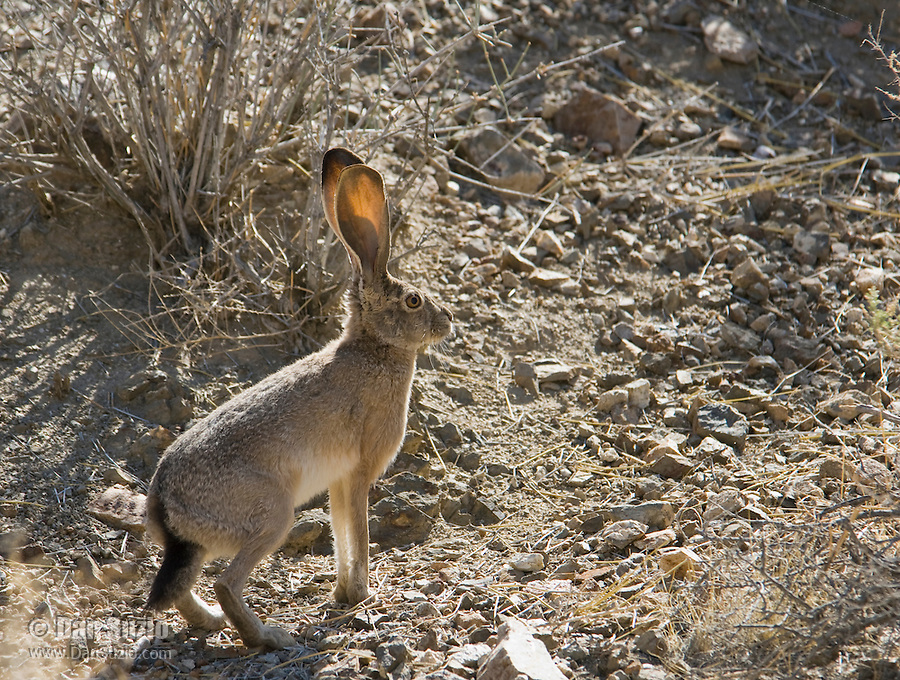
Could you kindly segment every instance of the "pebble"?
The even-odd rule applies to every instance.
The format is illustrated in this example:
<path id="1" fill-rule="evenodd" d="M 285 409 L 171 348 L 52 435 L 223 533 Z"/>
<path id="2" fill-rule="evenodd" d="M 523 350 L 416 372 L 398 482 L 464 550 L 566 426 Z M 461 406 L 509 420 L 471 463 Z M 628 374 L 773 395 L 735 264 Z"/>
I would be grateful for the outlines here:
<path id="1" fill-rule="evenodd" d="M 872 174 L 872 179 L 876 187 L 881 190 L 895 192 L 900 186 L 900 173 L 893 171 L 888 171 L 880 169 L 874 171 Z"/>
<path id="2" fill-rule="evenodd" d="M 854 277 L 854 284 L 857 291 L 861 294 L 865 295 L 870 289 L 874 289 L 876 293 L 881 293 L 885 281 L 886 275 L 885 270 L 880 267 L 868 267 L 860 270 Z"/>
<path id="3" fill-rule="evenodd" d="M 641 119 L 618 100 L 588 87 L 584 87 L 556 112 L 553 118 L 553 125 L 561 132 L 569 136 L 584 136 L 593 142 L 608 143 L 616 153 L 622 154 L 634 143 L 641 125 Z"/>
<path id="4" fill-rule="evenodd" d="M 516 570 L 530 573 L 543 569 L 545 564 L 543 555 L 539 553 L 527 553 L 517 555 L 511 559 L 509 563 L 512 568 Z"/>
<path id="5" fill-rule="evenodd" d="M 566 680 L 566 676 L 557 667 L 543 642 L 535 638 L 530 628 L 524 623 L 514 618 L 509 618 L 498 628 L 498 642 L 491 652 L 485 657 L 477 673 L 478 680 L 507 680 L 511 678 L 518 680 Z"/>
<path id="6" fill-rule="evenodd" d="M 565 251 L 563 246 L 556 234 L 545 230 L 538 230 L 535 234 L 534 240 L 537 247 L 547 252 L 558 259 L 562 257 Z"/>
<path id="7" fill-rule="evenodd" d="M 507 246 L 504 246 L 501 252 L 500 260 L 502 266 L 517 272 L 527 274 L 533 271 L 537 267 L 534 263 L 526 258 L 518 251 Z"/>
<path id="8" fill-rule="evenodd" d="M 607 525 L 600 533 L 600 539 L 605 543 L 617 549 L 624 549 L 636 541 L 642 539 L 648 532 L 648 525 L 633 519 L 625 519 Z"/>
<path id="9" fill-rule="evenodd" d="M 793 238 L 792 245 L 801 263 L 805 264 L 814 265 L 827 259 L 830 254 L 831 246 L 830 236 L 827 232 L 798 230 Z"/>
<path id="10" fill-rule="evenodd" d="M 537 285 L 544 288 L 557 288 L 572 281 L 571 277 L 567 274 L 543 268 L 536 268 L 528 274 L 528 280 Z"/>
<path id="11" fill-rule="evenodd" d="M 729 517 L 737 514 L 747 503 L 737 488 L 725 488 L 721 492 L 710 494 L 706 510 L 703 514 L 704 521 L 711 521 L 725 517 Z"/>
<path id="12" fill-rule="evenodd" d="M 702 22 L 702 26 L 705 44 L 710 53 L 724 60 L 730 61 L 741 64 L 748 64 L 757 58 L 759 49 L 757 44 L 749 35 L 721 16 L 708 16 Z"/>
<path id="13" fill-rule="evenodd" d="M 741 289 L 748 289 L 754 284 L 760 283 L 767 284 L 767 278 L 753 258 L 748 257 L 737 265 L 732 272 L 731 277 L 731 282 L 734 287 Z"/>
<path id="14" fill-rule="evenodd" d="M 646 408 L 650 404 L 651 398 L 651 388 L 649 380 L 645 379 L 640 379 L 627 383 L 624 387 L 628 395 L 628 404 L 640 409 Z"/>
<path id="15" fill-rule="evenodd" d="M 108 488 L 87 504 L 87 513 L 115 528 L 124 529 L 139 534 L 144 533 L 144 512 L 146 501 L 146 495 L 131 490 L 123 486 L 116 485 Z"/>
<path id="16" fill-rule="evenodd" d="M 471 643 L 463 645 L 456 650 L 449 650 L 446 665 L 447 669 L 453 672 L 462 672 L 468 674 L 468 671 L 477 669 L 484 659 L 491 651 L 491 647 L 484 643 Z"/>
<path id="17" fill-rule="evenodd" d="M 750 136 L 730 126 L 726 126 L 721 131 L 717 139 L 717 145 L 721 148 L 726 150 L 743 151 L 748 151 L 753 148 L 754 143 Z"/>
<path id="18" fill-rule="evenodd" d="M 659 557 L 658 563 L 661 570 L 675 578 L 683 579 L 690 578 L 702 567 L 703 562 L 699 555 L 694 551 L 689 548 L 683 547 L 670 548 L 663 549 Z"/>
<path id="19" fill-rule="evenodd" d="M 627 403 L 630 395 L 626 389 L 616 388 L 602 393 L 596 399 L 595 407 L 598 411 L 605 412 L 610 412 L 616 405 Z"/>
<path id="20" fill-rule="evenodd" d="M 749 434 L 749 424 L 745 417 L 731 406 L 726 404 L 717 403 L 700 406 L 697 410 L 693 425 L 695 433 L 701 436 L 711 436 L 724 443 L 739 448 L 743 447 Z"/>
<path id="21" fill-rule="evenodd" d="M 537 380 L 541 385 L 552 382 L 559 383 L 569 383 L 577 376 L 577 370 L 575 367 L 553 359 L 539 359 L 533 363 L 533 366 Z"/>
<path id="22" fill-rule="evenodd" d="M 538 163 L 528 157 L 515 143 L 511 143 L 504 135 L 495 129 L 489 127 L 481 129 L 462 140 L 460 147 L 466 157 L 484 176 L 487 182 L 496 188 L 527 194 L 535 194 L 544 182 L 544 171 Z"/>
<path id="23" fill-rule="evenodd" d="M 667 478 L 680 479 L 692 469 L 693 465 L 693 461 L 679 454 L 666 453 L 655 460 L 648 469 L 652 473 L 660 475 Z"/>
<path id="24" fill-rule="evenodd" d="M 372 495 L 373 501 L 369 523 L 371 540 L 378 543 L 383 547 L 404 545 L 421 542 L 428 536 L 440 512 L 441 500 L 437 485 L 425 478 L 410 472 L 402 472 L 374 487 Z"/>
<path id="25" fill-rule="evenodd" d="M 329 521 L 327 514 L 321 510 L 311 510 L 303 513 L 301 517 L 296 520 L 287 537 L 281 549 L 288 554 L 298 554 L 310 550 L 317 541 L 328 531 Z"/>
<path id="26" fill-rule="evenodd" d="M 677 539 L 677 535 L 673 529 L 665 529 L 649 533 L 641 539 L 635 542 L 635 547 L 644 552 L 652 552 L 660 549 L 674 543 Z"/>
<path id="27" fill-rule="evenodd" d="M 649 527 L 655 527 L 661 529 L 671 526 L 675 514 L 673 506 L 668 501 L 649 501 L 634 505 L 618 505 L 601 509 L 597 514 L 602 518 L 613 521 L 634 520 Z"/>
<path id="28" fill-rule="evenodd" d="M 818 404 L 818 410 L 833 418 L 839 418 L 847 420 L 852 420 L 862 415 L 870 412 L 873 407 L 871 397 L 860 390 L 846 390 Z"/>

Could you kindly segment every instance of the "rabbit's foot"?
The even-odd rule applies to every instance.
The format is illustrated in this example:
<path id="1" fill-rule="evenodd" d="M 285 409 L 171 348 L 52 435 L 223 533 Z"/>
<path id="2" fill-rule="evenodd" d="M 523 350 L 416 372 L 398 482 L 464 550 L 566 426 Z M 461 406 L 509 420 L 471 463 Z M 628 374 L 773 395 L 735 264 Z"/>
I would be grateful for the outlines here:
<path id="1" fill-rule="evenodd" d="M 284 629 L 276 626 L 267 626 L 261 625 L 252 635 L 242 636 L 243 643 L 249 648 L 263 647 L 274 650 L 294 646 L 297 644 L 292 635 Z"/>
<path id="2" fill-rule="evenodd" d="M 335 601 L 348 604 L 353 606 L 365 600 L 369 597 L 369 592 L 366 584 L 357 584 L 350 583 L 346 584 L 339 584 L 334 588 L 333 595 Z"/>
<path id="3" fill-rule="evenodd" d="M 217 605 L 207 604 L 191 591 L 175 605 L 189 625 L 211 631 L 219 630 L 225 627 L 227 621 L 222 609 Z"/>

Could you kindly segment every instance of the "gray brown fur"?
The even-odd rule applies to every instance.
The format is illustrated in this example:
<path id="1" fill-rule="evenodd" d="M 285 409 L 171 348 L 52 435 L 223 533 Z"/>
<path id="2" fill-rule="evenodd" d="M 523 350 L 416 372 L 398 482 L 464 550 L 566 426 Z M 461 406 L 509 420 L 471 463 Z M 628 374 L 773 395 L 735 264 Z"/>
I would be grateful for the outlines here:
<path id="1" fill-rule="evenodd" d="M 149 486 L 147 524 L 150 535 L 164 546 L 163 563 L 151 590 L 148 608 L 161 609 L 174 604 L 190 624 L 216 630 L 230 621 L 248 647 L 281 648 L 295 643 L 284 629 L 263 625 L 240 596 L 251 571 L 261 559 L 281 545 L 294 519 L 294 508 L 328 489 L 337 566 L 336 600 L 353 604 L 368 598 L 368 489 L 393 460 L 404 436 L 416 353 L 424 346 L 441 340 L 452 330 L 452 313 L 422 292 L 392 277 L 386 269 L 390 246 L 387 206 L 381 176 L 346 149 L 331 149 L 323 160 L 323 200 L 326 218 L 347 249 L 355 272 L 348 292 L 349 312 L 341 337 L 319 351 L 280 370 L 223 405 L 188 430 L 167 449 Z M 222 555 L 235 557 L 214 585 L 220 609 L 202 602 L 191 590 L 204 560 Z"/>

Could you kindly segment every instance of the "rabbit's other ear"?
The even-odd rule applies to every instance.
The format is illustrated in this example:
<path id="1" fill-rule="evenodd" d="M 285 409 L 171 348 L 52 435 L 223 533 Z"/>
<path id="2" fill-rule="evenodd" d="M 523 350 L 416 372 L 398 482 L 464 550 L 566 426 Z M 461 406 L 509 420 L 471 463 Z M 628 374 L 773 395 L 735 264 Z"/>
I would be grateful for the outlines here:
<path id="1" fill-rule="evenodd" d="M 365 282 L 372 285 L 385 273 L 390 249 L 389 213 L 382 175 L 367 165 L 351 165 L 339 174 L 335 198 L 336 230 L 350 253 L 351 259 L 355 259 Z"/>
<path id="2" fill-rule="evenodd" d="M 343 240 L 337 222 L 335 208 L 336 190 L 340 174 L 347 166 L 363 164 L 362 159 L 352 152 L 344 148 L 337 147 L 329 150 L 323 155 L 321 176 L 322 186 L 322 199 L 326 220 L 336 234 Z M 344 241 L 345 248 L 348 245 Z"/>

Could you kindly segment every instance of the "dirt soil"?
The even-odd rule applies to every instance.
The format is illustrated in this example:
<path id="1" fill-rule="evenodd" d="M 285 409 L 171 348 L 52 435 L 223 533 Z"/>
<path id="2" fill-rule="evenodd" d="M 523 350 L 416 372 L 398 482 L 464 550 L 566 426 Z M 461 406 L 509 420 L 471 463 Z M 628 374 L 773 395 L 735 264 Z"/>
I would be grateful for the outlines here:
<path id="1" fill-rule="evenodd" d="M 213 633 L 187 629 L 175 611 L 150 619 L 141 610 L 160 555 L 138 526 L 96 511 L 97 499 L 112 489 L 139 502 L 162 449 L 195 419 L 299 355 L 293 343 L 223 340 L 211 349 L 179 349 L 179 339 L 133 332 L 159 309 L 140 229 L 108 209 L 35 194 L 20 185 L 0 189 L 0 677 L 280 678 L 307 677 L 474 678 L 508 616 L 525 620 L 566 677 L 627 679 L 721 677 L 900 678 L 897 579 L 900 383 L 888 326 L 876 336 L 866 294 L 883 305 L 898 295 L 900 123 L 889 119 L 891 73 L 863 40 L 885 6 L 883 37 L 889 47 L 900 39 L 900 13 L 886 2 L 537 2 L 497 0 L 483 5 L 483 20 L 503 19 L 490 59 L 530 74 L 571 59 L 571 63 L 523 81 L 506 97 L 474 98 L 468 124 L 494 122 L 543 170 L 543 202 L 493 190 L 452 159 L 471 143 L 465 129 L 444 141 L 452 162 L 399 210 L 407 216 L 395 250 L 419 246 L 398 265 L 402 275 L 434 293 L 455 311 L 456 334 L 423 356 L 416 374 L 408 437 L 401 454 L 372 492 L 371 600 L 350 611 L 335 606 L 325 497 L 301 511 L 287 544 L 257 567 L 244 594 L 256 613 L 294 633 L 298 646 L 274 652 L 248 652 L 231 629 Z M 558 114 L 585 88 L 617 97 L 641 125 L 631 142 L 623 126 L 606 141 L 565 127 Z M 747 65 L 717 56 L 704 44 L 703 23 L 724 15 L 759 46 Z M 400 8 L 414 39 L 460 31 L 458 11 L 440 1 Z M 482 42 L 470 41 L 458 52 L 454 66 L 469 93 L 486 92 L 492 81 Z M 400 173 L 400 142 L 384 145 L 373 161 L 393 184 Z M 198 589 L 210 601 L 219 560 L 206 567 Z M 313 339 L 324 344 L 337 330 L 334 322 Z M 620 39 L 612 51 L 576 58 Z"/>

